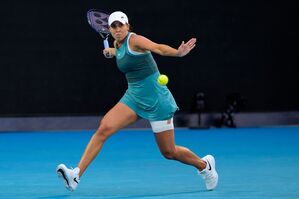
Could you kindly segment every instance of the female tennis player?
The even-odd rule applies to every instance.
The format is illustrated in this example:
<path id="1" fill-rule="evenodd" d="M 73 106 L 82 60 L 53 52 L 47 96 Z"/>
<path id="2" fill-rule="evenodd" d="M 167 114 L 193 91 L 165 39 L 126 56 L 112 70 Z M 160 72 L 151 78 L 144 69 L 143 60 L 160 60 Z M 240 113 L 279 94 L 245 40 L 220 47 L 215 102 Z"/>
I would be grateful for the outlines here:
<path id="1" fill-rule="evenodd" d="M 56 171 L 58 175 L 64 182 L 67 189 L 73 191 L 77 188 L 80 178 L 88 166 L 95 158 L 108 138 L 119 130 L 136 121 L 139 117 L 147 119 L 150 123 L 158 146 L 163 156 L 167 159 L 180 161 L 185 164 L 194 166 L 202 176 L 205 181 L 207 190 L 212 190 L 217 186 L 218 180 L 218 175 L 215 168 L 215 158 L 211 155 L 207 155 L 201 159 L 191 151 L 184 147 L 175 145 L 174 134 L 173 115 L 178 109 L 177 105 L 171 93 L 166 86 L 162 86 L 157 83 L 157 79 L 160 74 L 155 61 L 152 56 L 151 52 L 164 56 L 182 57 L 188 54 L 196 45 L 196 38 L 192 38 L 186 43 L 182 42 L 178 49 L 173 48 L 167 45 L 155 43 L 143 36 L 130 32 L 130 27 L 127 16 L 123 12 L 117 11 L 109 16 L 108 22 L 111 34 L 115 40 L 114 43 L 114 48 L 106 48 L 102 51 L 106 58 L 116 57 L 117 65 L 120 70 L 124 73 L 128 82 L 128 89 L 118 103 L 109 111 L 106 114 L 101 121 L 99 127 L 90 140 L 78 165 L 75 169 L 69 169 L 63 164 L 58 165 Z"/>

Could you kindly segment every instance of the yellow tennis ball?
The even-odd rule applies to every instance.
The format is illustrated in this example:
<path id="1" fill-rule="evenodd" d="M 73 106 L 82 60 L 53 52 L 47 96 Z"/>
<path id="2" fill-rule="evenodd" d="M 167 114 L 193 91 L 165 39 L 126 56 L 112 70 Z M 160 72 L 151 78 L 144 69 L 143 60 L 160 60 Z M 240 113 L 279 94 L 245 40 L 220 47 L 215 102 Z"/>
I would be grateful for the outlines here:
<path id="1" fill-rule="evenodd" d="M 168 81 L 168 77 L 167 76 L 162 74 L 161 76 L 160 74 L 157 80 L 158 84 L 162 85 L 163 86 L 167 85 Z"/>

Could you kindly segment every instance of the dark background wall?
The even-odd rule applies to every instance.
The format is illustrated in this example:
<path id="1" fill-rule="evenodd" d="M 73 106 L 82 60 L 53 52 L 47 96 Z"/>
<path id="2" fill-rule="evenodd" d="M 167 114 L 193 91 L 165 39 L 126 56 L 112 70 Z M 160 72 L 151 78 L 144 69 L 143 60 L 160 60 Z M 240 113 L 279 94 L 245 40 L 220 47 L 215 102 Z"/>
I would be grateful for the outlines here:
<path id="1" fill-rule="evenodd" d="M 127 14 L 134 31 L 147 37 L 156 42 L 178 47 L 182 41 L 195 36 L 198 40 L 197 48 L 184 58 L 161 57 L 154 55 L 161 71 L 170 77 L 169 87 L 174 95 L 182 112 L 188 112 L 192 109 L 193 99 L 196 92 L 204 92 L 206 97 L 206 112 L 222 111 L 224 105 L 225 95 L 236 91 L 246 98 L 246 105 L 243 110 L 252 112 L 259 111 L 278 111 L 299 110 L 298 49 L 298 17 L 298 4 L 285 1 L 278 3 L 270 3 L 256 0 L 250 1 L 203 1 L 199 0 L 179 1 L 168 0 L 164 1 L 96 1 L 46 0 L 42 1 L 34 0 L 23 1 L 19 0 L 2 0 L 0 4 L 1 8 L 0 53 L 0 115 L 64 115 L 101 114 L 107 111 L 120 99 L 126 88 L 125 78 L 118 70 L 114 60 L 105 59 L 102 55 L 102 41 L 88 25 L 86 19 L 86 11 L 91 8 L 99 8 L 110 11 L 121 10 Z"/>

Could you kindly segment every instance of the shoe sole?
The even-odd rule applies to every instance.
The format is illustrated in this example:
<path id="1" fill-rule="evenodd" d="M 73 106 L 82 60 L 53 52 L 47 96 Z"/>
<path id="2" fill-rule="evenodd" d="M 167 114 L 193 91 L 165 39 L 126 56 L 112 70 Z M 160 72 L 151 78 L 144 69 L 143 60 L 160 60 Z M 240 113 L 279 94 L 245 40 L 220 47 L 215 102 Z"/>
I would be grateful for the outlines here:
<path id="1" fill-rule="evenodd" d="M 73 189 L 69 186 L 69 182 L 67 178 L 66 177 L 64 170 L 61 168 L 58 167 L 65 167 L 65 165 L 60 165 L 56 168 L 58 168 L 56 171 L 57 174 L 60 179 L 64 182 L 66 189 L 70 190 L 68 191 L 73 191 Z"/>
<path id="2" fill-rule="evenodd" d="M 69 183 L 68 180 L 65 175 L 64 171 L 62 169 L 58 169 L 57 171 L 58 177 L 63 179 L 66 185 L 69 187 Z"/>

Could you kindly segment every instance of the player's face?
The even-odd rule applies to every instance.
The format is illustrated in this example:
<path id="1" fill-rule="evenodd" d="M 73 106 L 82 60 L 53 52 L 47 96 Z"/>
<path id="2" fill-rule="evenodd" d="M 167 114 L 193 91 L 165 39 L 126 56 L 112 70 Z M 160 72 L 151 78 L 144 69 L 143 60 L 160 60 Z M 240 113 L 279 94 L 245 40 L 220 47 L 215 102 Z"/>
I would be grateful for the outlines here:
<path id="1" fill-rule="evenodd" d="M 120 42 L 125 39 L 128 33 L 129 29 L 129 28 L 128 24 L 123 24 L 120 22 L 116 21 L 112 23 L 110 27 L 110 31 L 113 37 L 116 41 Z"/>

